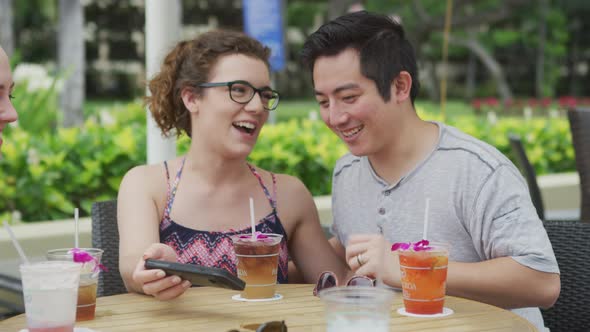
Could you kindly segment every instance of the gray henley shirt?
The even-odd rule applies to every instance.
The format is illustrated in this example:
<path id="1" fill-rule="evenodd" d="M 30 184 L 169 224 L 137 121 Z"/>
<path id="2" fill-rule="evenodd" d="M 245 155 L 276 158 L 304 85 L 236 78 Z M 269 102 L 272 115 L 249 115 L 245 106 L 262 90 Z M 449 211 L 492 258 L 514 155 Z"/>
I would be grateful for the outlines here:
<path id="1" fill-rule="evenodd" d="M 428 240 L 451 243 L 450 260 L 461 262 L 478 262 L 500 257 L 510 257 L 524 266 L 543 272 L 560 273 L 550 241 L 531 201 L 527 185 L 517 168 L 497 149 L 450 126 L 435 122 L 439 128 L 439 137 L 435 148 L 424 160 L 396 183 L 389 184 L 375 173 L 367 157 L 359 157 L 349 154 L 342 157 L 336 164 L 333 175 L 332 202 L 333 218 L 332 233 L 345 245 L 350 234 L 383 234 L 389 243 L 415 241 L 422 238 L 426 197 L 430 198 Z M 513 310 L 530 321 L 543 332 L 543 320 L 538 308 L 522 308 Z"/>

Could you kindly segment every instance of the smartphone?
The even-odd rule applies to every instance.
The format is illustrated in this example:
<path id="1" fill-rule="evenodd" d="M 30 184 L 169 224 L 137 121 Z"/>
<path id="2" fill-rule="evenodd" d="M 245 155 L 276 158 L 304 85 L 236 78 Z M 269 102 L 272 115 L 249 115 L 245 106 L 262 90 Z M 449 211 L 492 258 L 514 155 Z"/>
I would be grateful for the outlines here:
<path id="1" fill-rule="evenodd" d="M 209 267 L 199 266 L 191 264 L 184 264 L 159 260 L 147 259 L 145 263 L 145 269 L 161 269 L 168 275 L 175 275 L 185 280 L 191 281 L 192 285 L 215 287 L 237 290 L 243 290 L 245 287 L 245 282 L 229 272 L 225 269 Z"/>

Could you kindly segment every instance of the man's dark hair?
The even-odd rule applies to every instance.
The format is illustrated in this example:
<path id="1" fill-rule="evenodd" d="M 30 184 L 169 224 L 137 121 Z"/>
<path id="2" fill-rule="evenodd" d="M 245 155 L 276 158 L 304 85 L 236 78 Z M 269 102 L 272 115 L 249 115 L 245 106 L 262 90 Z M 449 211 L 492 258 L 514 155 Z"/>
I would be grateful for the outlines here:
<path id="1" fill-rule="evenodd" d="M 313 72 L 314 64 L 318 57 L 336 55 L 348 48 L 353 48 L 359 52 L 360 58 L 361 73 L 366 77 L 374 81 L 380 94 L 386 103 L 391 99 L 390 86 L 401 71 L 406 71 L 412 76 L 412 84 L 410 92 L 412 105 L 419 91 L 418 71 L 413 47 L 405 37 L 404 30 L 400 24 L 387 16 L 363 11 L 359 11 L 341 16 L 321 26 L 317 31 L 310 35 L 305 43 L 301 52 L 302 62 Z"/>

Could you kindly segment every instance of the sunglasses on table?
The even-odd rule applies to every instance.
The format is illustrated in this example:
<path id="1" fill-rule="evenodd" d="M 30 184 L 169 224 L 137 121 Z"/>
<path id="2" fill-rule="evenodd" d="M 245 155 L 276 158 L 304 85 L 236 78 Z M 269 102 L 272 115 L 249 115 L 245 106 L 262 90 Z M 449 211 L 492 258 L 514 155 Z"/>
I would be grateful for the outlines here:
<path id="1" fill-rule="evenodd" d="M 245 329 L 258 332 L 287 332 L 287 327 L 284 321 L 284 320 L 280 321 L 271 321 L 263 323 L 259 325 L 257 324 L 248 324 L 242 327 Z M 234 329 L 227 331 L 230 332 L 241 332 L 238 330 Z"/>
<path id="2" fill-rule="evenodd" d="M 319 292 L 322 290 L 338 286 L 338 280 L 336 276 L 333 272 L 328 271 L 321 273 L 317 281 L 313 291 L 314 296 L 318 296 Z M 376 284 L 376 280 L 365 276 L 353 276 L 344 284 L 347 286 L 355 286 L 374 287 Z"/>

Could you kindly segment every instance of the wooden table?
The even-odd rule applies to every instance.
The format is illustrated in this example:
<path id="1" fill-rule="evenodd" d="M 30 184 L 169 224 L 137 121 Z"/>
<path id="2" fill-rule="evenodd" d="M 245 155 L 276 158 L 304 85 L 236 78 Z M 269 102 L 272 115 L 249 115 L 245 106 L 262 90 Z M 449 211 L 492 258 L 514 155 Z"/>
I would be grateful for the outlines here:
<path id="1" fill-rule="evenodd" d="M 278 292 L 284 296 L 283 300 L 267 302 L 241 302 L 230 299 L 237 291 L 206 287 L 189 289 L 186 294 L 172 301 L 162 302 L 147 296 L 135 294 L 125 294 L 98 298 L 95 320 L 79 323 L 75 326 L 90 328 L 98 332 L 119 331 L 219 331 L 223 332 L 253 323 L 260 323 L 273 320 L 285 320 L 289 331 L 325 331 L 324 303 L 312 294 L 313 285 L 299 284 L 278 285 Z M 401 294 L 397 292 L 391 311 L 391 331 L 450 331 L 454 332 L 469 331 L 513 331 L 517 332 L 538 331 L 528 321 L 509 311 L 489 305 L 465 299 L 447 296 L 445 306 L 454 310 L 455 314 L 442 318 L 418 318 L 402 316 L 395 311 L 403 305 Z M 26 326 L 25 315 L 20 315 L 0 322 L 0 331 L 17 331 Z M 249 331 L 244 328 L 239 331 Z"/>

